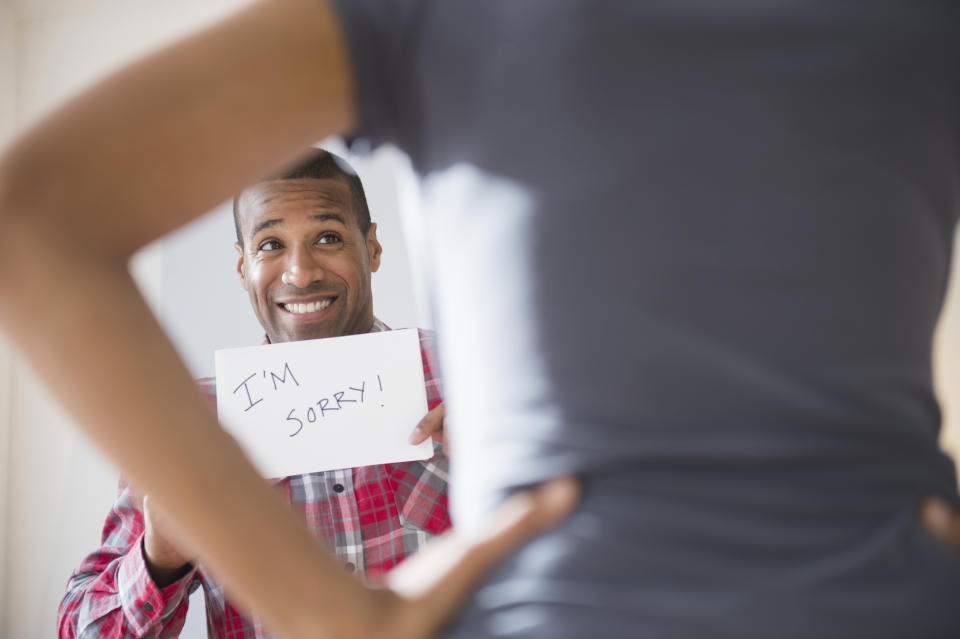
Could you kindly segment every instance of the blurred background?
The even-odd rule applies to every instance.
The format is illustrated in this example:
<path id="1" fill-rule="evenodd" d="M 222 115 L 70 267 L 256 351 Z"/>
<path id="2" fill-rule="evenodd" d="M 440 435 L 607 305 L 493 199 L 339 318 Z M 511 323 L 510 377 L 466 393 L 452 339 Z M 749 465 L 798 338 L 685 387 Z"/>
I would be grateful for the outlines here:
<path id="1" fill-rule="evenodd" d="M 68 576 L 84 555 L 97 548 L 102 524 L 116 494 L 117 470 L 92 448 L 0 336 L 0 637 L 29 639 L 54 636 L 56 611 Z M 197 28 L 244 3 L 240 0 L 0 0 L 0 148 L 18 131 L 65 98 L 125 62 L 182 33 Z M 139 285 L 195 376 L 213 375 L 213 350 L 259 343 L 263 336 L 235 274 L 234 230 L 228 203 L 190 226 L 142 250 L 131 266 Z M 348 155 L 363 181 L 385 251 L 381 271 L 373 276 L 375 313 L 393 327 L 429 326 L 428 318 L 417 301 L 417 231 L 415 218 L 406 213 L 416 207 L 416 187 L 404 155 L 388 148 L 362 160 Z M 947 302 L 934 346 L 936 380 L 944 411 L 944 446 L 956 455 L 960 445 L 960 259 L 955 261 Z M 183 638 L 198 639 L 206 636 L 200 593 L 194 597 Z M 345 155 L 343 146 L 333 139 L 323 145 Z M 56 291 L 50 291 L 50 308 L 38 312 L 56 312 Z M 150 375 L 149 362 L 145 362 L 141 374 Z"/>

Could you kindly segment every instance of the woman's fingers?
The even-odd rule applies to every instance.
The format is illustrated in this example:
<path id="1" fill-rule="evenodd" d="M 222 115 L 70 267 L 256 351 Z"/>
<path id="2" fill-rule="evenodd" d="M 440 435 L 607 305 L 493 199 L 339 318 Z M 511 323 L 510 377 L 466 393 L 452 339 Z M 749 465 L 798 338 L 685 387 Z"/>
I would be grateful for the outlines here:
<path id="1" fill-rule="evenodd" d="M 575 478 L 565 477 L 549 481 L 537 487 L 512 496 L 492 515 L 489 526 L 477 536 L 469 538 L 453 530 L 434 541 L 391 573 L 388 584 L 402 602 L 397 636 L 412 637 L 431 637 L 445 626 L 485 575 L 509 553 L 531 538 L 550 529 L 570 514 L 579 500 L 581 486 Z"/>
<path id="2" fill-rule="evenodd" d="M 920 506 L 920 520 L 933 535 L 960 551 L 960 512 L 940 497 L 931 496 L 925 499 Z"/>

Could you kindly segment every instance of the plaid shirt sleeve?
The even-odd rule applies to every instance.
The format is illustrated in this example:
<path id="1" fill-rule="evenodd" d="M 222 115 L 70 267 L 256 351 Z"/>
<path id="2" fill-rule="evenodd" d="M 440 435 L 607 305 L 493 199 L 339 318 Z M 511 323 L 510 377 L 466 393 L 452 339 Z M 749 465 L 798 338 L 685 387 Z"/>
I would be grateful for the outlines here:
<path id="1" fill-rule="evenodd" d="M 61 639 L 86 638 L 135 638 L 148 637 L 173 638 L 178 636 L 185 620 L 190 592 L 200 584 L 195 579 L 195 569 L 178 581 L 162 589 L 158 588 L 149 576 L 142 553 L 144 522 L 137 498 L 132 495 L 129 487 L 121 485 L 121 491 L 105 522 L 100 548 L 86 557 L 70 577 L 58 614 L 58 635 Z"/>
<path id="2" fill-rule="evenodd" d="M 144 520 L 140 507 L 140 501 L 122 481 L 119 495 L 109 513 L 103 528 L 100 548 L 86 557 L 70 577 L 65 594 L 58 611 L 58 636 L 62 639 L 139 639 L 143 637 L 170 639 L 178 637 L 184 623 L 189 602 L 189 596 L 201 583 L 196 567 L 178 581 L 159 589 L 149 575 L 142 551 Z M 213 411 L 216 407 L 214 378 L 197 379 L 198 386 Z"/>
<path id="3" fill-rule="evenodd" d="M 195 569 L 176 582 L 164 588 L 158 588 L 150 577 L 142 552 L 144 522 L 138 499 L 131 494 L 129 487 L 121 485 L 120 494 L 107 517 L 99 550 L 87 556 L 71 576 L 57 616 L 58 635 L 61 639 L 86 638 L 131 638 L 150 637 L 171 638 L 179 635 L 186 617 L 190 594 L 199 584 Z"/>

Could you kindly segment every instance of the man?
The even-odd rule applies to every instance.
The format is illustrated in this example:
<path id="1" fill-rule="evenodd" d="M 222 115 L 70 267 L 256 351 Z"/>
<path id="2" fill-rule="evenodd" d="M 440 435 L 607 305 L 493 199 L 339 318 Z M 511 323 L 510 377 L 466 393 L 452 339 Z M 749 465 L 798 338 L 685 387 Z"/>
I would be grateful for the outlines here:
<path id="1" fill-rule="evenodd" d="M 254 184 L 234 199 L 239 277 L 269 344 L 388 330 L 374 315 L 370 273 L 378 271 L 382 249 L 370 216 L 361 182 L 344 160 L 319 149 L 280 176 Z M 169 539 L 147 496 L 142 501 L 125 485 L 107 519 L 101 548 L 84 560 L 70 579 L 59 617 L 60 637 L 178 637 L 186 614 L 190 593 L 201 584 L 205 591 L 208 630 L 211 637 L 264 637 L 260 625 L 242 616 L 225 597 L 223 589 Z M 449 527 L 446 497 L 446 458 L 440 455 L 428 460 L 322 472 L 283 478 L 275 487 L 316 536 L 326 540 L 348 570 L 377 579 L 417 549 L 429 538 Z M 413 438 L 418 442 L 439 429 L 441 412 L 438 384 L 426 355 L 426 335 L 420 333 L 430 415 L 419 426 Z M 210 378 L 199 381 L 212 409 L 216 409 L 215 380 Z"/>
<path id="2" fill-rule="evenodd" d="M 144 354 L 169 352 L 157 331 L 111 317 L 119 309 L 136 316 L 140 304 L 128 290 L 114 291 L 109 269 L 142 242 L 198 214 L 180 206 L 172 213 L 151 204 L 169 183 L 194 210 L 252 170 L 283 160 L 297 146 L 339 131 L 401 146 L 424 180 L 431 279 L 456 467 L 452 484 L 456 527 L 473 532 L 506 493 L 557 474 L 580 473 L 589 479 L 580 512 L 494 570 L 453 636 L 574 637 L 953 637 L 960 631 L 956 473 L 936 442 L 940 416 L 931 383 L 930 346 L 942 298 L 960 203 L 958 8 L 952 2 L 700 2 L 274 0 L 257 4 L 217 27 L 127 70 L 37 129 L 12 157 L 4 209 L 31 212 L 4 217 L 17 233 L 0 280 L 14 301 L 0 308 L 3 320 L 104 447 L 122 430 L 96 377 L 79 382 L 58 373 L 58 348 L 80 356 L 88 320 L 58 339 L 59 321 L 37 326 L 31 313 L 80 258 L 90 293 L 69 307 L 116 330 L 110 363 L 129 371 Z M 308 549 L 290 553 L 282 566 L 309 590 L 292 604 L 257 584 L 256 562 L 241 549 L 266 547 L 267 530 L 245 529 L 243 542 L 227 539 L 228 521 L 250 522 L 254 507 L 198 522 L 199 501 L 172 487 L 163 498 L 206 555 L 273 620 L 295 617 L 284 629 L 296 638 L 317 630 L 361 635 L 373 609 L 386 627 L 419 609 L 363 591 L 331 601 L 343 585 Z M 136 450 L 155 419 L 147 415 L 112 451 L 147 484 L 160 487 L 169 471 Z M 142 144 L 156 150 L 164 171 L 139 171 L 136 183 L 107 199 L 101 161 L 116 173 Z M 210 424 L 149 439 L 166 450 L 186 442 L 228 454 Z M 48 166 L 76 171 L 68 186 L 85 187 L 79 224 L 65 211 L 74 194 Z M 49 176 L 70 198 L 16 185 Z M 28 281 L 21 274 L 39 245 L 47 246 Z M 235 141 L 238 151 L 208 166 L 225 141 Z M 398 636 L 422 636 L 435 626 L 408 624 Z M 171 365 L 162 371 L 170 386 L 187 385 Z M 233 462 L 222 465 L 239 482 L 251 472 Z M 225 123 L 215 117 L 238 104 L 243 110 Z M 131 383 L 126 390 L 148 403 L 146 389 Z M 122 213 L 133 218 L 119 230 L 111 219 Z"/>

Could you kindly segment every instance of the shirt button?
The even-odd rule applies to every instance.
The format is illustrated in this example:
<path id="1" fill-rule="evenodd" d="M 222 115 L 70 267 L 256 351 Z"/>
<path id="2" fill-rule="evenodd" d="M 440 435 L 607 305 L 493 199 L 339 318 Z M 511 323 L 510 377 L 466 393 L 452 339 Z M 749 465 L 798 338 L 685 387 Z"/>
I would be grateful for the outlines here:
<path id="1" fill-rule="evenodd" d="M 338 483 L 333 485 L 333 490 L 337 493 L 342 493 L 345 489 L 343 485 Z"/>
<path id="2" fill-rule="evenodd" d="M 148 602 L 144 603 L 144 610 L 148 612 L 148 613 L 152 613 L 154 610 L 154 608 L 151 603 Z"/>
<path id="3" fill-rule="evenodd" d="M 345 565 L 346 570 L 351 573 L 355 572 L 356 568 L 356 566 L 351 562 L 347 562 Z"/>

